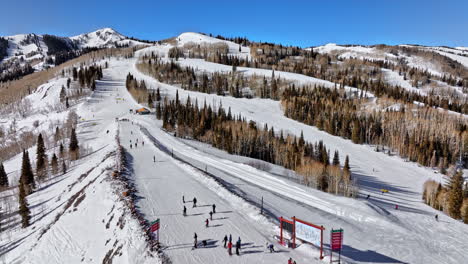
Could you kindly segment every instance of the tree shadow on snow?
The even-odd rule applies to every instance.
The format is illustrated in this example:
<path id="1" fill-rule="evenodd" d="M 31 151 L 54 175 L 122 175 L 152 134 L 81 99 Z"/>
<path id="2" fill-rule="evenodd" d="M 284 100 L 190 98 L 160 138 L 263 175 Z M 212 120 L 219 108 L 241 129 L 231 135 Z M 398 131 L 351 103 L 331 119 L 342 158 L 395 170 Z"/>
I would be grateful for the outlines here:
<path id="1" fill-rule="evenodd" d="M 383 263 L 407 263 L 398 260 L 391 257 L 386 256 L 377 252 L 371 250 L 363 251 L 359 250 L 347 245 L 343 245 L 343 248 L 341 254 L 344 256 L 357 262 L 362 262 Z"/>

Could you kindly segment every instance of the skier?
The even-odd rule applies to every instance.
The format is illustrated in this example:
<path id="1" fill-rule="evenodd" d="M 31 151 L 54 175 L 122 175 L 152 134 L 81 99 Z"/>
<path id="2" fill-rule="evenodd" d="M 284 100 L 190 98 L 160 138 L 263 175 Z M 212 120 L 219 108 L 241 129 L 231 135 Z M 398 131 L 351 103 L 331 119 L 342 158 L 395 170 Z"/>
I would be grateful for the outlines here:
<path id="1" fill-rule="evenodd" d="M 205 224 L 206 227 L 208 227 L 209 223 L 209 221 L 210 220 L 206 219 Z"/>
<path id="2" fill-rule="evenodd" d="M 241 246 L 241 238 L 239 237 L 237 241 L 237 242 L 239 245 L 239 250 Z"/>
<path id="3" fill-rule="evenodd" d="M 207 242 L 208 241 L 204 240 L 202 242 L 203 247 L 206 247 L 207 246 Z"/>
<path id="4" fill-rule="evenodd" d="M 132 144 L 130 144 L 130 148 L 132 149 Z"/>
<path id="5" fill-rule="evenodd" d="M 237 241 L 235 246 L 236 248 L 236 255 L 239 255 L 240 244 L 239 241 Z"/>
<path id="6" fill-rule="evenodd" d="M 438 221 L 438 214 L 435 215 L 435 220 Z"/>
<path id="7" fill-rule="evenodd" d="M 183 208 L 183 216 L 186 216 L 187 214 L 187 210 L 185 206 Z"/>
<path id="8" fill-rule="evenodd" d="M 227 246 L 228 248 L 228 253 L 231 257 L 232 253 L 232 244 L 230 240 Z"/>
<path id="9" fill-rule="evenodd" d="M 135 143 L 135 148 L 137 148 L 137 143 Z"/>
<path id="10" fill-rule="evenodd" d="M 395 210 L 398 210 L 398 204 L 395 204 Z"/>
<path id="11" fill-rule="evenodd" d="M 216 213 L 216 206 L 214 203 L 212 206 L 213 211 L 212 209 L 213 214 L 214 213 Z"/>
<path id="12" fill-rule="evenodd" d="M 267 248 L 269 249 L 270 253 L 271 253 L 275 252 L 274 247 L 275 246 L 271 243 L 270 243 Z"/>
<path id="13" fill-rule="evenodd" d="M 153 156 L 153 162 L 157 161 L 155 160 L 155 156 Z"/>
<path id="14" fill-rule="evenodd" d="M 212 218 L 213 212 L 211 210 L 209 214 L 210 214 L 210 219 L 212 222 L 213 219 Z"/>
<path id="15" fill-rule="evenodd" d="M 185 203 L 185 199 L 184 196 L 182 197 L 183 203 Z"/>
<path id="16" fill-rule="evenodd" d="M 194 248 L 197 248 L 197 235 L 198 234 L 194 233 Z"/>
<path id="17" fill-rule="evenodd" d="M 232 242 L 232 235 L 230 233 L 229 238 L 229 242 Z"/>
<path id="18" fill-rule="evenodd" d="M 225 237 L 223 239 L 224 244 L 224 248 L 226 248 L 226 246 L 228 239 L 227 235 L 225 235 Z"/>
<path id="19" fill-rule="evenodd" d="M 193 207 L 196 207 L 197 200 L 196 197 L 193 199 Z"/>
<path id="20" fill-rule="evenodd" d="M 369 200 L 370 196 L 370 194 L 368 194 L 366 198 L 366 200 Z"/>
<path id="21" fill-rule="evenodd" d="M 142 141 L 142 146 L 144 146 L 144 141 Z"/>
<path id="22" fill-rule="evenodd" d="M 293 262 L 292 258 L 289 258 L 288 263 L 289 264 L 293 264 Z"/>

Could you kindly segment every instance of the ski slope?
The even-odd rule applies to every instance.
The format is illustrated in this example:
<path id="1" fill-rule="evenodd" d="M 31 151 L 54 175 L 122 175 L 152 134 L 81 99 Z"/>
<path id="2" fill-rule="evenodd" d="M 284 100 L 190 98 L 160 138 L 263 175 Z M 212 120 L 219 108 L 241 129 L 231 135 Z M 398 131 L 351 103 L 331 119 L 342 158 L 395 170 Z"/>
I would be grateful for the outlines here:
<path id="1" fill-rule="evenodd" d="M 443 177 L 433 171 L 397 157 L 375 152 L 371 146 L 357 145 L 348 140 L 333 136 L 317 129 L 284 117 L 280 103 L 269 99 L 251 99 L 226 97 L 183 90 L 173 86 L 160 83 L 138 71 L 135 66 L 137 58 L 125 59 L 110 59 L 108 68 L 104 69 L 104 79 L 97 82 L 97 89 L 86 101 L 76 106 L 76 111 L 82 118 L 79 128 L 79 140 L 93 150 L 90 155 L 75 165 L 70 172 L 47 183 L 44 189 L 30 196 L 35 221 L 32 227 L 25 230 L 20 229 L 0 236 L 1 260 L 7 263 L 35 263 L 36 259 L 56 263 L 100 263 L 110 249 L 122 246 L 122 255 L 114 257 L 114 263 L 151 263 L 161 261 L 148 255 L 145 241 L 137 222 L 129 216 L 120 199 L 119 189 L 104 173 L 116 163 L 112 159 L 102 161 L 115 150 L 117 130 L 127 153 L 132 179 L 137 187 L 138 207 L 148 222 L 160 217 L 163 252 L 175 263 L 285 263 L 290 256 L 300 263 L 320 263 L 318 249 L 302 244 L 294 251 L 275 244 L 280 253 L 265 253 L 265 242 L 274 242 L 273 235 L 278 235 L 278 217 L 297 217 L 325 227 L 325 245 L 329 245 L 328 230 L 341 227 L 345 230 L 343 256 L 345 263 L 465 263 L 468 244 L 468 227 L 423 204 L 421 200 L 422 185 L 427 178 L 443 181 Z M 350 156 L 351 170 L 360 185 L 360 198 L 354 199 L 336 196 L 303 186 L 293 177 L 289 178 L 290 171 L 274 166 L 272 170 L 262 171 L 246 164 L 251 159 L 234 156 L 200 143 L 173 137 L 161 129 L 161 123 L 152 116 L 129 115 L 129 109 L 140 107 L 125 89 L 125 77 L 129 72 L 152 88 L 160 88 L 163 96 L 174 98 L 177 91 L 182 102 L 189 96 L 201 104 L 205 101 L 216 109 L 221 104 L 226 109 L 230 107 L 233 114 L 241 114 L 248 119 L 299 136 L 302 131 L 306 140 L 314 142 L 322 139 L 330 151 L 339 150 L 342 164 L 346 155 Z M 232 234 L 234 242 L 240 236 L 244 245 L 240 256 L 229 257 L 220 242 L 225 234 Z M 188 59 L 178 63 L 208 71 L 226 70 L 223 65 Z M 83 201 L 73 209 L 63 211 L 64 202 L 84 188 Z M 194 208 L 187 201 L 188 217 L 182 216 L 182 195 L 188 201 L 196 196 L 200 207 Z M 198 233 L 198 240 L 208 239 L 208 248 L 192 249 L 194 231 Z M 154 51 L 165 54 L 171 45 L 158 45 L 143 50 L 136 55 Z M 49 225 L 61 210 L 63 215 L 41 239 L 37 231 Z M 203 225 L 214 202 L 218 211 L 209 227 Z M 7 173 L 19 166 L 19 158 L 8 162 Z M 130 140 L 134 141 L 145 141 L 145 146 L 129 149 Z M 271 76 L 271 71 L 260 72 L 245 67 L 247 73 Z M 306 77 L 299 75 L 287 75 L 293 80 L 303 83 Z M 48 86 L 44 86 L 31 100 L 43 97 Z M 117 219 L 122 215 L 126 223 L 123 229 L 118 228 Z M 265 216 L 259 215 L 259 204 L 264 198 Z M 46 102 L 54 102 L 58 93 L 50 92 Z M 79 177 L 91 168 L 96 168 L 84 180 Z M 387 194 L 380 194 L 381 187 L 390 190 Z M 440 214 L 439 223 L 434 220 L 434 214 Z M 132 122 L 117 120 L 128 117 Z M 48 213 L 41 218 L 44 207 Z M 399 204 L 399 210 L 394 209 L 395 204 Z M 362 198 L 369 194 L 371 199 Z M 56 80 L 59 87 L 62 80 Z"/>
<path id="2" fill-rule="evenodd" d="M 172 86 L 159 83 L 133 69 L 131 73 L 138 78 L 145 80 L 150 87 L 159 87 L 165 95 L 174 97 L 177 90 L 182 101 L 190 96 L 193 102 L 196 98 L 200 104 L 205 101 L 216 108 L 221 103 L 225 109 L 230 107 L 234 115 L 240 113 L 248 119 L 274 126 L 276 132 L 280 129 L 298 136 L 303 130 L 305 139 L 312 141 L 323 140 L 331 151 L 340 150 L 342 162 L 345 154 L 351 157 L 351 169 L 360 184 L 362 195 L 372 194 L 370 201 L 356 200 L 333 196 L 308 189 L 309 197 L 301 198 L 300 191 L 289 188 L 282 192 L 262 182 L 256 182 L 244 167 L 238 171 L 230 167 L 222 169 L 227 176 L 223 179 L 242 178 L 233 180 L 247 182 L 243 187 L 236 187 L 240 193 L 251 189 L 250 195 L 259 200 L 259 195 L 254 192 L 262 189 L 272 193 L 271 196 L 285 197 L 280 201 L 274 201 L 274 206 L 278 212 L 275 216 L 307 215 L 308 219 L 315 222 L 341 226 L 348 230 L 346 238 L 348 262 L 379 262 L 379 260 L 392 260 L 388 262 L 431 263 L 458 263 L 465 258 L 464 247 L 468 246 L 468 241 L 462 238 L 468 231 L 464 224 L 444 216 L 439 224 L 435 222 L 434 215 L 441 213 L 421 203 L 422 185 L 428 178 L 443 181 L 443 177 L 431 170 L 403 160 L 398 157 L 375 152 L 372 147 L 354 144 L 350 141 L 333 136 L 314 128 L 284 117 L 279 103 L 268 99 L 248 99 L 217 96 L 182 90 Z M 203 164 L 217 164 L 204 153 L 196 155 L 182 147 L 178 152 L 188 157 L 203 168 Z M 177 149 L 175 141 L 168 139 L 167 146 Z M 319 199 L 315 202 L 310 196 L 326 197 L 326 203 Z M 389 194 L 381 195 L 379 191 L 381 187 L 390 190 Z M 284 206 L 285 200 L 292 200 L 296 206 Z M 394 210 L 395 203 L 399 205 L 399 211 Z M 150 130 L 150 134 L 157 134 L 156 130 Z M 292 185 L 287 180 L 283 185 Z M 251 185 L 260 186 L 255 190 Z"/>

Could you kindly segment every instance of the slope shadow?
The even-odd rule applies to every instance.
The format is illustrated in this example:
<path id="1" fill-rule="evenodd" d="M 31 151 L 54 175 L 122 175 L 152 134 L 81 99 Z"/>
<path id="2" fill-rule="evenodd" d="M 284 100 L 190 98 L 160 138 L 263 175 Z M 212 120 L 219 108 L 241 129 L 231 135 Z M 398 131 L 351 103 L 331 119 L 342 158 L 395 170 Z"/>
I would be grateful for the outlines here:
<path id="1" fill-rule="evenodd" d="M 347 245 L 343 245 L 343 248 L 341 254 L 346 257 L 355 261 L 360 262 L 384 263 L 407 263 L 396 259 L 389 257 L 377 252 L 371 250 L 363 251 L 352 247 Z"/>

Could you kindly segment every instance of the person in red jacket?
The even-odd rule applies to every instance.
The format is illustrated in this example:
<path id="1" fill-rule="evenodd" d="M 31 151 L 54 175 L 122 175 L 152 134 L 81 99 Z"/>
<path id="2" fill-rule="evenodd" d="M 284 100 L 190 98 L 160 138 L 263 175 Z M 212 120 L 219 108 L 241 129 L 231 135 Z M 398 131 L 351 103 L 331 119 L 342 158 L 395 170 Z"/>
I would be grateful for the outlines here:
<path id="1" fill-rule="evenodd" d="M 228 254 L 231 255 L 232 255 L 232 242 L 228 242 L 228 246 L 227 244 L 228 250 Z"/>
<path id="2" fill-rule="evenodd" d="M 289 258 L 288 263 L 289 264 L 293 264 L 293 262 L 292 258 Z"/>

